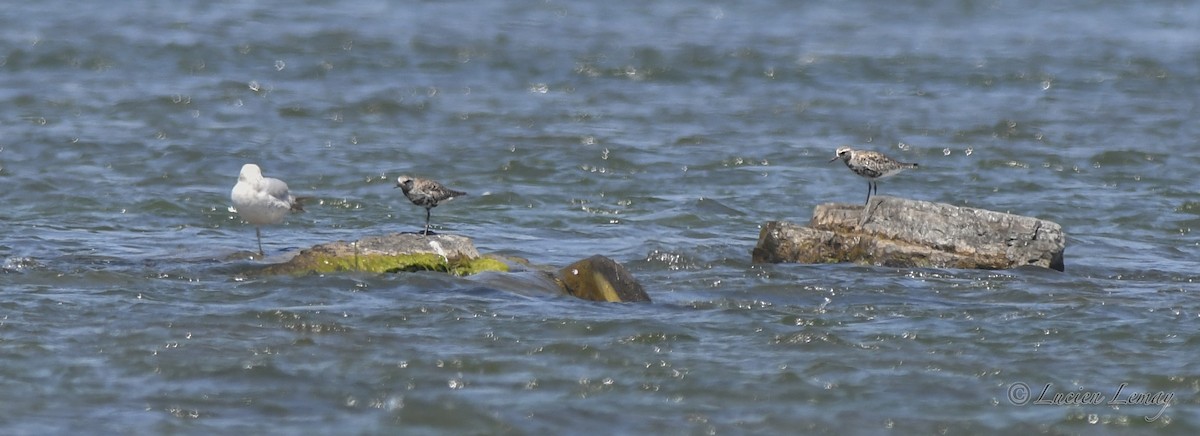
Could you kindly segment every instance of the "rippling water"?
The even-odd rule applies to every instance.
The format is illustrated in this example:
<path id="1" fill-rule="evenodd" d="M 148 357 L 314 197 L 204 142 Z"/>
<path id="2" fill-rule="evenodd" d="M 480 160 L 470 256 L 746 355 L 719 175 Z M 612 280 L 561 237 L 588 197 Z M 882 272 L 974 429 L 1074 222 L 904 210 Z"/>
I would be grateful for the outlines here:
<path id="1" fill-rule="evenodd" d="M 0 428 L 6 434 L 87 433 L 744 433 L 1057 433 L 1158 431 L 1189 435 L 1200 431 L 1197 302 L 1200 212 L 1194 168 L 1200 165 L 1200 7 L 1188 2 L 925 1 L 883 5 L 872 2 L 702 1 L 512 2 L 122 2 L 105 6 L 53 0 L 6 6 L 0 14 L 0 252 Z M 805 221 L 819 202 L 862 202 L 866 183 L 829 159 L 842 143 L 882 151 L 923 166 L 880 183 L 880 193 L 1030 215 L 1059 222 L 1069 234 L 1065 273 L 1032 268 L 988 271 L 749 263 L 759 226 L 769 220 Z M 617 305 L 497 291 L 487 277 L 454 278 L 431 274 L 247 278 L 238 273 L 258 262 L 227 260 L 235 252 L 254 249 L 253 229 L 229 211 L 229 191 L 246 161 L 318 200 L 307 213 L 263 231 L 269 261 L 316 243 L 421 228 L 423 215 L 390 187 L 400 173 L 431 177 L 473 194 L 434 210 L 435 228 L 472 237 L 481 249 L 555 266 L 600 253 L 628 265 L 656 301 L 650 305 Z M 1121 400 L 1166 398 L 1170 406 L 1118 404 Z M 1072 405 L 1087 393 L 1100 405 Z"/>

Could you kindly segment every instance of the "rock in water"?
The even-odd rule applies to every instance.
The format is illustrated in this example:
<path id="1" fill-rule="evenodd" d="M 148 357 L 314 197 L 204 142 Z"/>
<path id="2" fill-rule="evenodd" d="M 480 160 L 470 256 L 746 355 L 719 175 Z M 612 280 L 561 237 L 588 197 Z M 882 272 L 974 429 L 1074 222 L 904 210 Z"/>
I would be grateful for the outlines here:
<path id="1" fill-rule="evenodd" d="M 568 295 L 587 300 L 606 302 L 650 302 L 650 298 L 630 272 L 618 263 L 606 257 L 598 255 L 583 259 L 555 272 L 553 268 L 529 267 L 527 260 L 480 255 L 469 238 L 449 234 L 428 235 L 406 233 L 367 237 L 353 243 L 341 241 L 317 245 L 302 251 L 288 261 L 267 266 L 258 270 L 257 274 L 322 274 L 344 271 L 379 273 L 414 271 L 438 271 L 462 276 L 471 275 L 486 286 L 525 295 Z"/>
<path id="2" fill-rule="evenodd" d="M 1046 220 L 986 210 L 884 196 L 872 196 L 866 207 L 846 204 L 823 204 L 816 207 L 809 227 L 778 221 L 769 222 L 762 228 L 757 246 L 753 249 L 753 262 L 786 262 L 813 263 L 859 262 L 885 266 L 1001 269 L 1033 265 L 1064 271 L 1065 235 L 1060 225 Z"/>
<path id="3" fill-rule="evenodd" d="M 623 266 L 609 258 L 599 255 L 595 255 L 576 262 L 561 269 L 558 274 L 558 278 L 562 283 L 568 294 L 587 300 L 605 302 L 651 302 L 650 298 L 635 278 Z"/>
<path id="4" fill-rule="evenodd" d="M 301 252 L 286 262 L 268 266 L 263 270 L 263 274 L 296 274 L 325 273 L 339 271 L 388 272 L 431 270 L 461 275 L 472 274 L 483 271 L 507 271 L 507 264 L 492 258 L 481 257 L 470 239 L 462 236 L 445 234 L 425 236 L 411 233 L 395 233 L 386 235 L 366 237 L 355 242 L 338 241 L 314 246 Z"/>

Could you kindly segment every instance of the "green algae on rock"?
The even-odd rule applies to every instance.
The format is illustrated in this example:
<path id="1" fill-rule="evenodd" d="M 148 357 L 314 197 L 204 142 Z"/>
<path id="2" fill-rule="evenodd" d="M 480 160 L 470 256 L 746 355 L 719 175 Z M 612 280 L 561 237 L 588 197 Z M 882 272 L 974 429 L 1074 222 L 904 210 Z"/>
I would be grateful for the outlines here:
<path id="1" fill-rule="evenodd" d="M 453 235 L 390 234 L 369 237 L 353 242 L 338 241 L 319 245 L 303 250 L 287 261 L 267 266 L 260 270 L 260 274 L 288 274 L 297 275 L 342 272 L 392 273 L 426 271 L 442 272 L 459 276 L 477 276 L 473 278 L 494 287 L 525 295 L 570 295 L 581 299 L 602 302 L 650 302 L 650 298 L 632 274 L 620 264 L 604 256 L 596 255 L 578 261 L 555 272 L 548 268 L 530 265 L 527 260 L 492 255 L 480 256 L 469 238 Z"/>
<path id="2" fill-rule="evenodd" d="M 414 271 L 436 271 L 459 275 L 468 275 L 486 271 L 508 271 L 508 265 L 492 257 L 481 257 L 469 238 L 456 235 L 435 235 L 397 234 L 367 237 L 355 242 L 338 241 L 319 245 L 302 251 L 290 260 L 264 268 L 263 274 L 316 274 L 344 271 L 356 271 L 380 273 Z"/>

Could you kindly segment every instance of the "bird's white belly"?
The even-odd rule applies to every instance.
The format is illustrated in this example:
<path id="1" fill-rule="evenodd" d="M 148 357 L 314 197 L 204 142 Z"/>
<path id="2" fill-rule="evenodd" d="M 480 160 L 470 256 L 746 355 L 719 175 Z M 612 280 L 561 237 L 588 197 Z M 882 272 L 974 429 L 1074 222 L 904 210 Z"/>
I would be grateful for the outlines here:
<path id="1" fill-rule="evenodd" d="M 290 206 L 284 202 L 270 196 L 249 190 L 235 189 L 231 197 L 235 208 L 243 220 L 255 225 L 277 224 L 283 221 L 290 211 Z"/>

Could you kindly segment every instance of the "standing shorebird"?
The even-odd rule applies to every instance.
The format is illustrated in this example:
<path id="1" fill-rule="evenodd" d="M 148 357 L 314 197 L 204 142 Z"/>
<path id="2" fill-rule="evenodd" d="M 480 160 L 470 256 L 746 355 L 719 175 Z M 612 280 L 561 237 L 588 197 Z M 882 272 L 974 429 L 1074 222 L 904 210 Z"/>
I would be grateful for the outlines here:
<path id="1" fill-rule="evenodd" d="M 868 179 L 868 191 L 867 202 L 869 202 L 872 191 L 877 192 L 876 180 L 894 175 L 906 169 L 917 168 L 919 164 L 913 163 L 903 163 L 878 152 L 863 150 L 855 150 L 847 146 L 841 146 L 836 151 L 836 155 L 830 162 L 841 159 L 851 171 L 860 176 Z"/>
<path id="2" fill-rule="evenodd" d="M 261 225 L 278 224 L 291 212 L 304 212 L 301 202 L 302 198 L 296 198 L 290 194 L 286 183 L 278 179 L 263 177 L 260 168 L 254 164 L 245 164 L 241 169 L 237 183 L 231 191 L 231 199 L 238 214 L 245 221 L 256 226 L 256 234 L 260 256 L 265 256 L 261 242 Z"/>
<path id="3" fill-rule="evenodd" d="M 399 176 L 395 188 L 401 188 L 406 197 L 414 204 L 426 208 L 426 219 L 424 235 L 429 235 L 431 209 L 437 206 L 441 202 L 451 200 L 456 197 L 468 195 L 467 193 L 450 189 L 434 180 L 404 176 Z"/>

